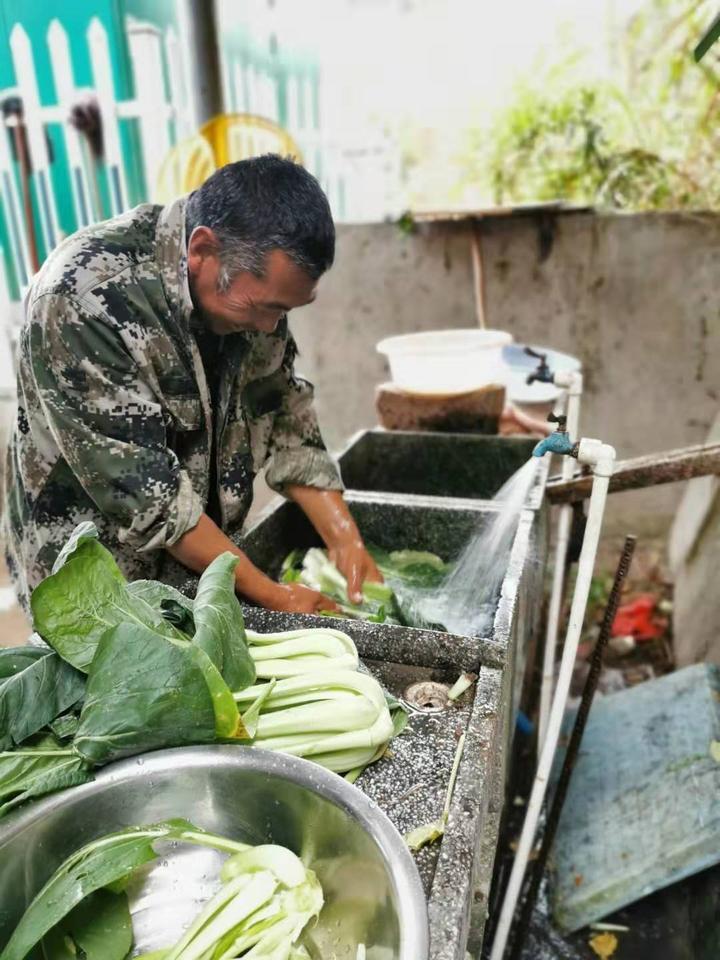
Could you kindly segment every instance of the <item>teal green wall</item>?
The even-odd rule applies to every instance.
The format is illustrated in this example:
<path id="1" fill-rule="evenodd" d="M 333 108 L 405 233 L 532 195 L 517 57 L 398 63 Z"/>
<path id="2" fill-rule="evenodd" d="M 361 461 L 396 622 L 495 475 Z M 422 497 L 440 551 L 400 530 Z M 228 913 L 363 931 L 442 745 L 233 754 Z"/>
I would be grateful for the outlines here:
<path id="1" fill-rule="evenodd" d="M 40 99 L 43 107 L 57 104 L 47 41 L 47 31 L 53 19 L 58 18 L 68 35 L 76 87 L 93 87 L 92 72 L 86 34 L 92 17 L 99 18 L 108 34 L 115 97 L 119 100 L 132 99 L 134 92 L 124 21 L 127 15 L 151 22 L 162 29 L 172 22 L 177 26 L 174 0 L 76 0 L 61 4 L 54 0 L 0 0 L 0 91 L 16 86 L 9 42 L 10 33 L 17 22 L 21 24 L 31 40 Z M 68 162 L 60 124 L 47 124 L 46 129 L 53 160 L 49 171 L 61 232 L 68 235 L 79 227 L 73 205 Z M 137 119 L 122 119 L 119 125 L 127 191 L 126 205 L 133 206 L 146 200 L 148 193 L 143 175 Z M 5 212 L 0 209 L 0 243 L 5 254 L 6 270 L 13 295 L 18 296 L 18 284 L 9 259 Z M 111 215 L 106 170 L 101 163 L 98 168 L 98 183 L 103 216 Z M 41 260 L 47 255 L 36 213 L 36 232 Z"/>

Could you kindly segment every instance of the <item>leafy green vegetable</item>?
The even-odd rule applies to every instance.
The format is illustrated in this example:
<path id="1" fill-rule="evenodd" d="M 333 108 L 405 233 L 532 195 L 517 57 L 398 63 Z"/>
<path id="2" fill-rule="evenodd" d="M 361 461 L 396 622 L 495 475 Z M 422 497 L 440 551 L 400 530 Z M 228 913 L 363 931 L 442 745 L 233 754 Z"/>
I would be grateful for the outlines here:
<path id="1" fill-rule="evenodd" d="M 170 623 L 190 638 L 195 632 L 192 600 L 170 585 L 158 581 L 146 580 L 140 580 L 129 583 L 127 587 L 130 593 L 142 599 L 161 614 Z"/>
<path id="2" fill-rule="evenodd" d="M 215 718 L 215 733 L 218 738 L 233 739 L 248 739 L 248 735 L 243 724 L 231 690 L 225 682 L 220 672 L 205 651 L 198 646 L 191 644 L 188 649 L 188 654 L 201 671 L 211 696 Z"/>
<path id="3" fill-rule="evenodd" d="M 41 940 L 46 960 L 124 960 L 132 949 L 132 931 L 126 896 L 117 890 L 136 869 L 156 858 L 155 843 L 170 840 L 202 845 L 232 854 L 221 870 L 221 886 L 174 946 L 144 955 L 144 960 L 226 960 L 242 955 L 278 960 L 308 960 L 309 955 L 297 942 L 308 922 L 319 913 L 323 903 L 322 891 L 314 873 L 304 867 L 300 859 L 288 849 L 272 845 L 254 847 L 198 829 L 185 820 L 170 820 L 146 826 L 131 827 L 92 841 L 70 856 L 57 870 L 34 899 L 0 955 L 0 960 L 23 960 Z"/>
<path id="4" fill-rule="evenodd" d="M 37 944 L 88 895 L 127 875 L 143 864 L 155 859 L 154 842 L 161 839 L 181 839 L 186 833 L 196 830 L 189 822 L 182 820 L 171 820 L 144 827 L 129 828 L 91 842 L 69 857 L 56 871 L 34 899 L 0 955 L 0 960 L 24 960 L 32 948 Z"/>
<path id="5" fill-rule="evenodd" d="M 62 748 L 55 744 L 52 737 L 48 742 L 26 749 L 0 753 L 0 816 L 26 800 L 52 791 L 82 784 L 93 779 L 87 764 L 70 748 Z"/>
<path id="6" fill-rule="evenodd" d="M 239 559 L 228 552 L 217 557 L 208 567 L 200 578 L 195 600 L 191 600 L 170 586 L 154 581 L 138 581 L 129 585 L 130 592 L 141 598 L 191 637 L 195 645 L 204 650 L 232 690 L 239 690 L 254 683 L 256 676 L 252 659 L 248 651 L 241 606 L 235 592 L 234 571 Z"/>
<path id="7" fill-rule="evenodd" d="M 301 860 L 288 849 L 273 844 L 249 848 L 227 860 L 221 871 L 222 886 L 197 917 L 174 947 L 157 955 L 147 955 L 144 960 L 156 956 L 165 960 L 203 960 L 210 957 L 222 960 L 243 956 L 281 960 L 288 960 L 292 957 L 305 958 L 309 956 L 296 942 L 308 922 L 319 913 L 323 903 L 322 891 L 314 873 L 305 868 Z"/>
<path id="8" fill-rule="evenodd" d="M 133 936 L 130 914 L 126 895 L 114 893 L 106 889 L 98 889 L 83 900 L 46 935 L 42 943 L 43 957 L 47 960 L 76 960 L 81 957 L 85 960 L 125 960 L 132 948 Z"/>
<path id="9" fill-rule="evenodd" d="M 313 547 L 304 554 L 296 549 L 284 560 L 281 579 L 285 582 L 299 582 L 328 596 L 335 601 L 339 610 L 324 614 L 331 617 L 361 619 L 371 622 L 385 622 L 425 628 L 445 630 L 443 625 L 429 620 L 423 611 L 427 594 L 439 588 L 451 567 L 435 554 L 424 551 L 405 550 L 391 552 L 369 545 L 369 550 L 385 579 L 385 583 L 366 582 L 363 586 L 363 602 L 353 605 L 348 598 L 346 580 L 329 559 L 326 551 Z"/>
<path id="10" fill-rule="evenodd" d="M 85 699 L 74 744 L 76 750 L 87 761 L 97 764 L 162 747 L 212 742 L 216 734 L 214 699 L 197 658 L 189 653 L 189 643 L 172 642 L 140 624 L 129 623 L 119 625 L 104 635 L 99 644 L 88 680 Z"/>
<path id="11" fill-rule="evenodd" d="M 392 581 L 403 581 L 412 585 L 428 589 L 437 588 L 449 571 L 450 566 L 436 555 L 426 551 L 406 550 L 388 552 L 374 546 L 370 545 L 368 549 L 384 577 Z"/>
<path id="12" fill-rule="evenodd" d="M 260 710 L 253 745 L 312 759 L 334 771 L 345 772 L 370 762 L 383 752 L 394 731 L 394 724 L 382 689 L 373 677 L 357 671 L 325 669 L 314 674 L 294 675 L 278 681 L 268 693 Z M 241 704 L 253 704 L 267 685 L 261 684 L 235 694 L 235 699 Z"/>
<path id="13" fill-rule="evenodd" d="M 253 662 L 248 652 L 241 606 L 236 596 L 234 572 L 240 559 L 227 552 L 217 557 L 208 567 L 200 578 L 193 606 L 193 613 L 196 630 L 192 643 L 206 652 L 232 690 L 239 690 L 254 683 L 256 675 Z"/>
<path id="14" fill-rule="evenodd" d="M 128 589 L 124 578 L 110 552 L 98 542 L 94 524 L 86 523 L 79 526 L 57 559 L 52 574 L 37 586 L 30 597 L 35 628 L 45 641 L 50 644 L 64 660 L 83 672 L 88 671 L 101 637 L 112 627 L 129 622 L 151 628 L 159 634 L 173 638 L 183 636 L 142 598 L 133 595 Z"/>
<path id="15" fill-rule="evenodd" d="M 74 738 L 77 731 L 79 723 L 79 716 L 74 713 L 69 713 L 61 716 L 48 724 L 50 730 L 55 737 L 60 741 Z"/>
<path id="16" fill-rule="evenodd" d="M 297 575 L 293 579 L 333 599 L 339 607 L 339 613 L 327 613 L 328 616 L 336 616 L 367 620 L 371 622 L 399 622 L 393 589 L 386 584 L 368 583 L 363 584 L 363 603 L 353 605 L 349 599 L 346 579 L 329 559 L 327 551 L 317 548 L 311 548 L 300 558 L 296 550 L 286 558 L 284 579 L 289 583 L 289 572 L 294 569 Z M 301 564 L 299 568 L 293 568 L 288 565 L 292 562 Z"/>
<path id="17" fill-rule="evenodd" d="M 17 646 L 19 647 L 0 648 L 0 682 L 21 672 L 32 665 L 38 660 L 50 654 L 51 650 L 45 647 L 27 646 Z"/>
<path id="18" fill-rule="evenodd" d="M 83 695 L 85 684 L 83 675 L 61 659 L 58 655 L 47 649 L 37 648 L 11 648 L 0 652 L 0 674 L 4 674 L 4 679 L 0 679 L 0 750 L 8 750 L 14 745 L 20 744 L 76 703 Z"/>

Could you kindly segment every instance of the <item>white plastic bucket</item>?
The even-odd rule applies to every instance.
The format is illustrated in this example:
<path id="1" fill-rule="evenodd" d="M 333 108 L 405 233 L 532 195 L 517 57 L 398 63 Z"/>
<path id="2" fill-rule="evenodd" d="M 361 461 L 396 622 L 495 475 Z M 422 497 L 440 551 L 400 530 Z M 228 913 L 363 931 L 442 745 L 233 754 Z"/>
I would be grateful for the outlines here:
<path id="1" fill-rule="evenodd" d="M 504 384 L 506 373 L 502 358 L 502 348 L 512 342 L 512 334 L 499 330 L 462 329 L 433 331 L 386 338 L 377 344 L 377 350 L 388 358 L 393 383 L 402 389 L 412 393 L 446 395 L 466 393 L 494 383 Z"/>

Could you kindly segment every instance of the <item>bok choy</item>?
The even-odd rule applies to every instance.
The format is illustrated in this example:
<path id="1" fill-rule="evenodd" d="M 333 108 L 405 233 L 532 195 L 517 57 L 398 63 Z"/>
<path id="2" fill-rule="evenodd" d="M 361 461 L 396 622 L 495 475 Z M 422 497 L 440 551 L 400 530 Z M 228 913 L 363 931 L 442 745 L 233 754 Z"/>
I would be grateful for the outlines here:
<path id="1" fill-rule="evenodd" d="M 217 557 L 201 576 L 194 601 L 167 585 L 152 581 L 126 582 L 109 552 L 99 543 L 92 523 L 79 525 L 57 560 L 52 574 L 34 591 L 31 600 L 37 630 L 51 649 L 21 648 L 0 652 L 0 814 L 31 798 L 91 780 L 93 768 L 121 758 L 164 747 L 217 742 L 240 742 L 313 758 L 333 770 L 355 776 L 363 766 L 382 755 L 389 739 L 401 729 L 405 716 L 371 676 L 363 675 L 353 640 L 337 629 L 298 630 L 269 635 L 245 631 L 240 603 L 235 594 L 234 569 L 238 559 L 229 553 Z"/>
<path id="2" fill-rule="evenodd" d="M 96 839 L 75 852 L 59 867 L 31 903 L 0 955 L 0 960 L 23 960 L 42 942 L 43 956 L 81 956 L 93 960 L 124 960 L 133 946 L 131 921 L 124 889 L 134 872 L 159 856 L 154 845 L 164 840 L 205 846 L 230 854 L 220 870 L 221 889 L 212 897 L 173 946 L 144 955 L 145 960 L 225 960 L 246 957 L 304 960 L 310 956 L 300 942 L 304 927 L 318 915 L 323 905 L 323 893 L 315 874 L 289 849 L 275 845 L 250 846 L 201 830 L 185 820 L 171 820 L 146 826 L 133 827 Z"/>

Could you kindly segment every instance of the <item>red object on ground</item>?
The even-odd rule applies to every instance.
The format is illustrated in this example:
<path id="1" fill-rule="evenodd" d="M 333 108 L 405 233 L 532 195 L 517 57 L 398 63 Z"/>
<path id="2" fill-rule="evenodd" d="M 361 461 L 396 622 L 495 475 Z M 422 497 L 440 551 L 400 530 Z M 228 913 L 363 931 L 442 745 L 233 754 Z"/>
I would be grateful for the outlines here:
<path id="1" fill-rule="evenodd" d="M 641 594 L 631 601 L 620 606 L 612 626 L 612 636 L 632 636 L 639 641 L 648 641 L 660 637 L 664 632 L 667 626 L 667 620 L 663 617 L 653 615 L 658 603 L 658 598 L 651 594 Z"/>

